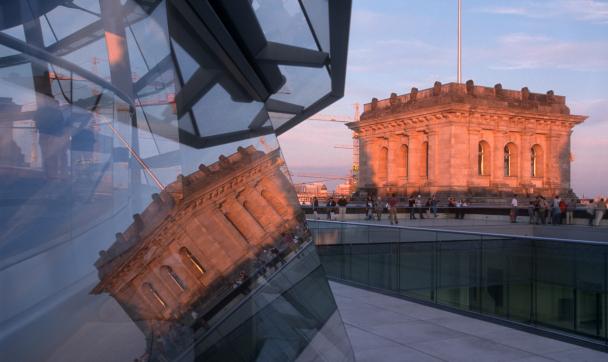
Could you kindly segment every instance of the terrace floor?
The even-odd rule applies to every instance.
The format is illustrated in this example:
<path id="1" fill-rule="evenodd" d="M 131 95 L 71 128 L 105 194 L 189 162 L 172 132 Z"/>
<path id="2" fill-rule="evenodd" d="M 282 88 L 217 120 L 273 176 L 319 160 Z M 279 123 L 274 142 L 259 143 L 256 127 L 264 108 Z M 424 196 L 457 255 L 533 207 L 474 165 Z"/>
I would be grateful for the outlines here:
<path id="1" fill-rule="evenodd" d="M 334 282 L 330 282 L 339 310 L 352 344 L 357 361 L 414 361 L 418 362 L 431 361 L 522 361 L 608 361 L 608 354 L 552 339 L 430 307 Z"/>

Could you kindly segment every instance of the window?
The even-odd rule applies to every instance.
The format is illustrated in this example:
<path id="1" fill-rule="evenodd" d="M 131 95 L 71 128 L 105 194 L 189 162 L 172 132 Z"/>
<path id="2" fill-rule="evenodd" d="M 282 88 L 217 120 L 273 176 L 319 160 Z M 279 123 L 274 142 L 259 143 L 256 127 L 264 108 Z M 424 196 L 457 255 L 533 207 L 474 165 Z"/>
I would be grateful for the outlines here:
<path id="1" fill-rule="evenodd" d="M 165 309 L 167 306 L 166 302 L 165 302 L 151 283 L 145 282 L 143 286 L 145 293 L 163 309 Z"/>
<path id="2" fill-rule="evenodd" d="M 490 157 L 490 149 L 489 144 L 485 141 L 480 141 L 478 145 L 478 175 L 485 176 L 490 174 L 490 170 L 489 166 L 491 158 Z"/>
<path id="3" fill-rule="evenodd" d="M 167 277 L 182 291 L 186 290 L 186 285 L 184 281 L 178 276 L 170 266 L 161 266 L 161 270 L 163 274 Z"/>
<path id="4" fill-rule="evenodd" d="M 186 247 L 182 247 L 180 250 L 180 256 L 185 264 L 190 266 L 192 267 L 199 272 L 199 273 L 204 275 L 206 272 L 205 268 L 202 265 L 199 261 Z"/>
<path id="5" fill-rule="evenodd" d="M 537 144 L 531 147 L 531 177 L 542 177 L 543 169 L 543 162 L 542 157 L 543 159 L 542 149 L 540 145 Z"/>
<path id="6" fill-rule="evenodd" d="M 388 174 L 388 148 L 386 147 L 382 147 L 380 151 L 379 163 L 378 168 L 378 176 L 379 180 L 383 183 L 387 182 Z"/>
<path id="7" fill-rule="evenodd" d="M 507 143 L 504 148 L 504 176 L 517 176 L 517 157 L 516 146 L 512 143 Z"/>

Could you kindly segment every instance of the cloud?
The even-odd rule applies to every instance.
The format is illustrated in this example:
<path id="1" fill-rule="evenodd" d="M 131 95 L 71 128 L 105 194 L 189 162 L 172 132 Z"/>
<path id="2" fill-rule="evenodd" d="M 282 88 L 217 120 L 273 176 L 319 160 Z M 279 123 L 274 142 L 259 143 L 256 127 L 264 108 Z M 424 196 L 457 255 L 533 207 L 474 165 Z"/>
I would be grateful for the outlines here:
<path id="1" fill-rule="evenodd" d="M 516 7 L 502 6 L 488 6 L 472 9 L 473 12 L 477 12 L 491 14 L 521 16 L 536 18 L 566 17 L 580 21 L 589 21 L 602 24 L 608 24 L 608 2 L 596 0 L 555 0 L 551 1 L 529 1 Z"/>
<path id="2" fill-rule="evenodd" d="M 585 71 L 608 71 L 608 41 L 591 40 L 587 41 L 568 41 L 556 39 L 540 34 L 511 33 L 499 37 L 494 48 L 473 50 L 476 54 L 484 58 L 486 63 L 491 64 L 489 69 L 504 70 L 541 69 L 551 69 Z"/>

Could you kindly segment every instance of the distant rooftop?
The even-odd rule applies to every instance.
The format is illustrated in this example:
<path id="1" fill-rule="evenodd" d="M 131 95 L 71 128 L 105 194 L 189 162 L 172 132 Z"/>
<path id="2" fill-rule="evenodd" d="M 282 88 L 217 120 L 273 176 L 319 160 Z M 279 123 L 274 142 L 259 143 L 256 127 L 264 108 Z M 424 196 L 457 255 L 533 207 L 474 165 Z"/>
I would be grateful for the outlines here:
<path id="1" fill-rule="evenodd" d="M 566 96 L 555 95 L 551 89 L 545 93 L 531 93 L 526 86 L 519 90 L 513 90 L 503 89 L 500 82 L 493 87 L 488 87 L 475 85 L 471 79 L 466 84 L 452 83 L 442 84 L 436 81 L 432 88 L 421 90 L 413 87 L 409 94 L 398 95 L 393 92 L 389 98 L 380 100 L 373 98 L 371 102 L 364 105 L 364 111 L 360 120 L 375 118 L 390 113 L 399 113 L 441 105 L 458 103 L 479 106 L 510 109 L 517 111 L 523 111 L 548 114 L 570 115 L 570 110 L 566 105 Z"/>

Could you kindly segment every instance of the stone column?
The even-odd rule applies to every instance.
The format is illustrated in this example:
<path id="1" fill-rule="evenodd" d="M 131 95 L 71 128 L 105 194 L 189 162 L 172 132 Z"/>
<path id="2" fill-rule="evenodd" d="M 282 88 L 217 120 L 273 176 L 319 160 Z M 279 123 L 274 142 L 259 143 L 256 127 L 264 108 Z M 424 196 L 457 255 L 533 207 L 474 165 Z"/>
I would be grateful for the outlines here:
<path id="1" fill-rule="evenodd" d="M 227 219 L 223 212 L 219 208 L 214 207 L 202 217 L 196 218 L 206 226 L 208 230 L 213 230 L 213 234 L 218 237 L 218 240 L 222 240 L 221 245 L 228 254 L 237 259 L 248 252 L 249 252 L 250 248 L 248 241 L 245 237 L 236 227 L 231 221 Z"/>
<path id="2" fill-rule="evenodd" d="M 493 167 L 492 171 L 493 175 L 492 178 L 493 182 L 502 186 L 506 183 L 505 175 L 504 162 L 504 147 L 506 144 L 506 131 L 501 130 L 497 130 L 494 134 L 494 138 L 493 157 Z"/>
<path id="3" fill-rule="evenodd" d="M 463 114 L 459 113 L 451 121 L 449 143 L 449 152 L 450 156 L 449 165 L 449 182 L 452 189 L 459 190 L 466 189 L 469 176 L 470 167 L 469 160 L 469 135 L 468 122 L 462 117 L 466 117 Z"/>
<path id="4" fill-rule="evenodd" d="M 393 192 L 400 183 L 400 175 L 403 169 L 401 153 L 401 135 L 393 134 L 388 137 L 388 157 L 387 161 L 388 165 L 387 169 L 387 183 L 391 188 Z"/>
<path id="5" fill-rule="evenodd" d="M 246 202 L 247 204 L 246 209 L 251 213 L 258 222 L 266 231 L 271 233 L 277 231 L 283 223 L 283 220 L 268 201 L 262 197 L 258 190 L 248 187 L 237 196 L 237 199 L 244 207 Z"/>
<path id="6" fill-rule="evenodd" d="M 282 194 L 284 191 L 266 178 L 264 178 L 257 184 L 255 188 L 260 192 L 260 194 L 276 212 L 278 214 L 286 221 L 293 219 L 296 215 L 296 212 L 292 206 L 285 198 Z"/>
<path id="7" fill-rule="evenodd" d="M 432 193 L 436 191 L 434 187 L 436 187 L 441 181 L 442 176 L 440 171 L 441 169 L 439 166 L 439 161 L 441 154 L 440 152 L 441 148 L 439 144 L 438 130 L 434 129 L 429 130 L 427 135 L 429 147 L 428 168 L 429 172 L 428 175 L 428 179 L 429 191 Z"/>
<path id="8" fill-rule="evenodd" d="M 421 146 L 420 141 L 420 136 L 418 132 L 413 131 L 409 133 L 408 150 L 409 151 L 408 180 L 407 188 L 409 194 L 417 190 L 420 185 L 420 150 Z"/>
<path id="9" fill-rule="evenodd" d="M 365 188 L 369 184 L 368 171 L 369 164 L 368 163 L 367 144 L 368 140 L 359 134 L 359 171 L 358 178 L 359 176 L 358 184 L 359 188 Z"/>
<path id="10" fill-rule="evenodd" d="M 262 243 L 266 235 L 265 231 L 256 220 L 235 198 L 231 196 L 221 205 L 221 210 L 227 218 L 246 239 L 249 243 L 254 245 Z"/>
<path id="11" fill-rule="evenodd" d="M 482 142 L 480 131 L 479 129 L 469 129 L 468 146 L 468 169 L 469 171 L 467 175 L 466 182 L 468 187 L 475 185 L 476 186 L 478 185 L 477 181 L 479 174 L 478 155 L 479 157 L 479 144 L 481 140 Z M 484 140 L 487 142 L 489 140 Z"/>
<path id="12" fill-rule="evenodd" d="M 525 188 L 528 193 L 530 186 L 532 184 L 531 177 L 531 171 L 532 173 L 531 164 L 531 156 L 532 138 L 535 133 L 529 130 L 524 130 L 521 135 L 521 143 L 519 153 L 520 166 L 519 169 L 519 184 Z"/>

